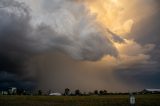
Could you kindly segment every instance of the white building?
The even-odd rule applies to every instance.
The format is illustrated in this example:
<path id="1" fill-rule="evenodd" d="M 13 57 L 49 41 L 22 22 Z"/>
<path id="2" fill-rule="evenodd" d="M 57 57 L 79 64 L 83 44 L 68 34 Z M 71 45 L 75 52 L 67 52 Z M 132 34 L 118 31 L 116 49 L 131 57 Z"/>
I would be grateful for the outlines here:
<path id="1" fill-rule="evenodd" d="M 11 87 L 8 89 L 8 93 L 11 95 L 13 95 L 17 94 L 17 88 L 15 87 Z"/>
<path id="2" fill-rule="evenodd" d="M 141 92 L 146 93 L 160 93 L 160 89 L 145 89 Z"/>
<path id="3" fill-rule="evenodd" d="M 62 94 L 60 93 L 50 93 L 49 96 L 62 96 Z"/>
<path id="4" fill-rule="evenodd" d="M 4 95 L 8 95 L 8 92 L 6 91 L 1 91 L 1 94 Z"/>

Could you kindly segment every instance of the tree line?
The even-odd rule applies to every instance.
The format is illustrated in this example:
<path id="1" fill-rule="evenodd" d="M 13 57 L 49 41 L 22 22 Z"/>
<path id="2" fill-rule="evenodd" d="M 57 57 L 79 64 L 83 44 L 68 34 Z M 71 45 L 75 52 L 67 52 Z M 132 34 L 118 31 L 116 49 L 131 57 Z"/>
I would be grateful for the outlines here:
<path id="1" fill-rule="evenodd" d="M 65 88 L 63 93 L 58 93 L 61 94 L 63 96 L 88 96 L 95 95 L 99 96 L 108 95 L 127 95 L 130 93 L 113 93 L 109 92 L 106 90 L 95 90 L 91 92 L 92 91 L 88 92 L 83 92 L 79 89 L 77 89 L 73 91 L 72 92 L 69 88 Z M 57 93 L 52 91 L 52 90 L 45 91 L 41 90 L 30 90 L 19 89 L 15 90 L 13 92 L 9 91 L 5 94 L 3 91 L 3 94 L 8 95 L 38 95 L 36 96 L 44 95 L 46 96 L 51 94 L 53 93 Z M 134 94 L 141 93 L 139 92 L 135 92 Z"/>

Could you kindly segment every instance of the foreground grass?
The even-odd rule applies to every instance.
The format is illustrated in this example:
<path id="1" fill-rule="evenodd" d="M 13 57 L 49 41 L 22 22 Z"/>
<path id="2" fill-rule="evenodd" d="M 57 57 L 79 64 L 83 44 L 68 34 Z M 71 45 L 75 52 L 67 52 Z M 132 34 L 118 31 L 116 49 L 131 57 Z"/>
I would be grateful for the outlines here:
<path id="1" fill-rule="evenodd" d="M 129 97 L 126 95 L 109 95 L 107 96 L 80 96 L 67 97 L 61 96 L 57 97 L 53 96 L 0 96 L 0 106 L 129 106 Z M 136 106 L 160 106 L 160 95 L 139 95 L 137 96 L 136 97 Z"/>

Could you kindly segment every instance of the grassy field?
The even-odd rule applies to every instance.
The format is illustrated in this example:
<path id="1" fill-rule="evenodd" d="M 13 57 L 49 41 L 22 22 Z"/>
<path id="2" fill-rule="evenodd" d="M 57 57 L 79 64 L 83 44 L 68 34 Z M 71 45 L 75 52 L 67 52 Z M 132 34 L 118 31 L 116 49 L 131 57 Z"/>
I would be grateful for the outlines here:
<path id="1" fill-rule="evenodd" d="M 129 106 L 129 97 L 126 95 L 109 95 L 107 96 L 82 96 L 78 97 L 78 96 L 69 97 L 59 96 L 61 97 L 47 96 L 0 96 L 0 106 Z M 160 106 L 160 95 L 139 95 L 137 96 L 136 97 L 136 106 Z"/>

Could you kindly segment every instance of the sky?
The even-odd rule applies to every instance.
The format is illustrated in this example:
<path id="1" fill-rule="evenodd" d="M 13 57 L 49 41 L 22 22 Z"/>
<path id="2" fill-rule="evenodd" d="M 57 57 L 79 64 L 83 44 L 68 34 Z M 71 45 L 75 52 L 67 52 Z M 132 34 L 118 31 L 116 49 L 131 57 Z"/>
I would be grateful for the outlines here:
<path id="1" fill-rule="evenodd" d="M 0 89 L 15 86 L 21 88 L 33 89 L 34 88 L 46 90 L 50 89 L 54 91 L 61 92 L 66 88 L 70 88 L 72 90 L 79 89 L 83 91 L 92 91 L 98 89 L 106 89 L 111 92 L 119 92 L 138 91 L 147 88 L 160 88 L 160 70 L 159 72 L 160 64 L 160 48 L 159 44 L 160 40 L 160 0 L 133 0 L 131 1 L 125 0 L 50 0 L 0 0 L 0 70 Z"/>

